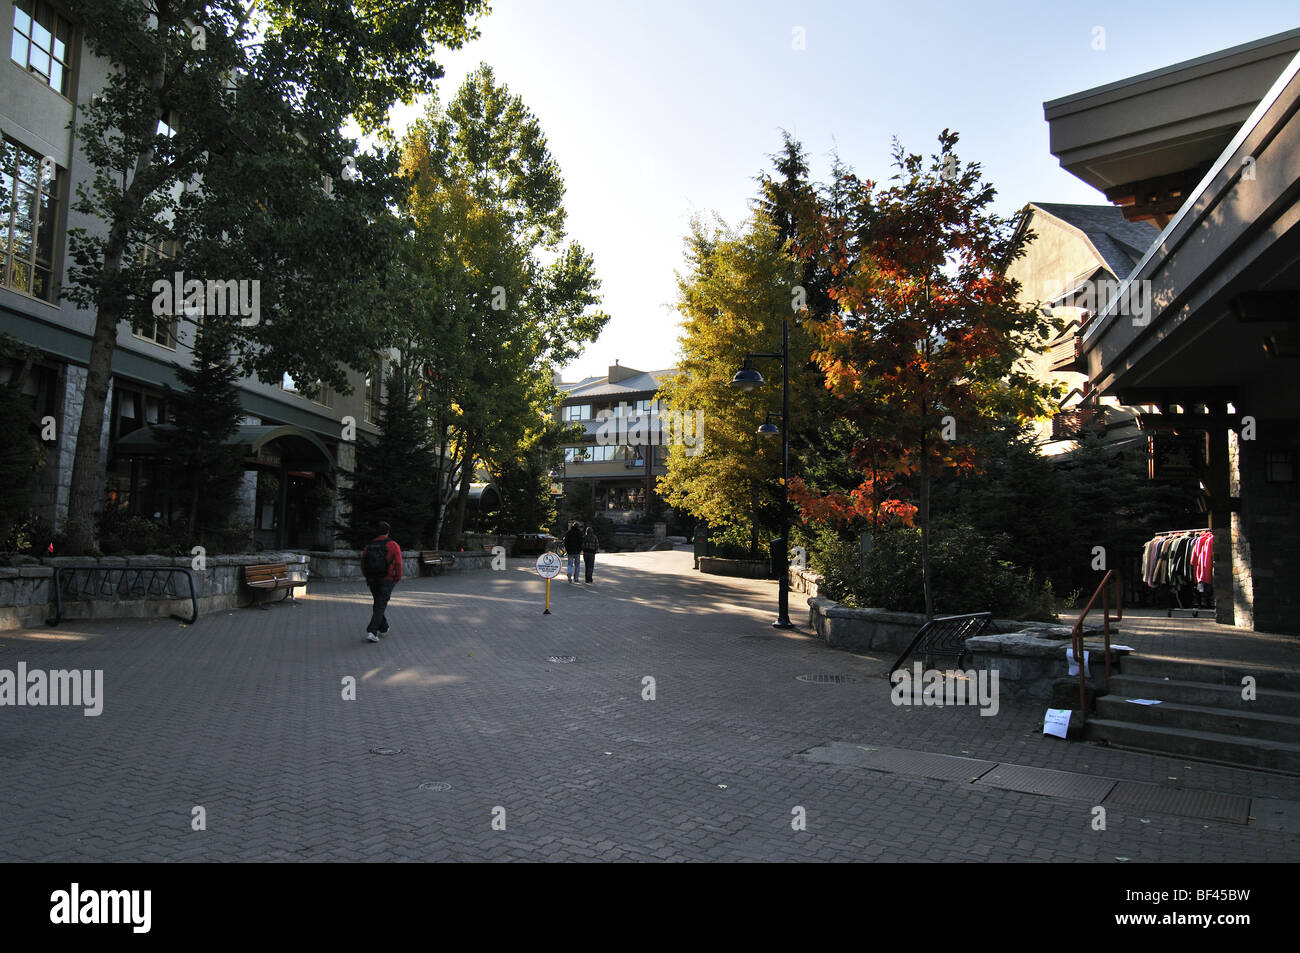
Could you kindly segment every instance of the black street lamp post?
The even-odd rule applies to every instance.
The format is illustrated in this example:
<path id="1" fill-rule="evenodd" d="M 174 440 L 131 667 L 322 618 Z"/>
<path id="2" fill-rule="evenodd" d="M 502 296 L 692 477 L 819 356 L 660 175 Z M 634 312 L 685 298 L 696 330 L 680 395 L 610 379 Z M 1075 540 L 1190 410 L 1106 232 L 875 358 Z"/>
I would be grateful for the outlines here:
<path id="1" fill-rule="evenodd" d="M 780 358 L 782 370 L 782 410 L 780 414 L 768 414 L 766 420 L 758 429 L 758 434 L 766 436 L 776 435 L 778 428 L 771 421 L 775 416 L 782 422 L 779 429 L 782 439 L 782 459 L 780 537 L 773 541 L 772 558 L 778 569 L 778 617 L 772 627 L 784 629 L 793 627 L 788 614 L 789 588 L 788 543 L 789 525 L 788 485 L 789 477 L 789 386 L 788 382 L 789 352 L 788 321 L 782 318 L 781 351 L 776 353 L 762 352 L 747 353 L 742 369 L 734 375 L 730 384 L 744 391 L 752 391 L 765 384 L 763 377 L 752 365 L 754 359 Z"/>

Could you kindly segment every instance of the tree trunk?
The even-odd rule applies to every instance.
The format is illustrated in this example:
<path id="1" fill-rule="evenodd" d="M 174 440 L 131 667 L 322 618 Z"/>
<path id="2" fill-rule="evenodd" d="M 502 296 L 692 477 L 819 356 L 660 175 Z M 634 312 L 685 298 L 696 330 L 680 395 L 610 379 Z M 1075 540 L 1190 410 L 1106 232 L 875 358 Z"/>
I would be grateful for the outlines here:
<path id="1" fill-rule="evenodd" d="M 462 461 L 460 483 L 457 499 L 453 528 L 452 541 L 454 545 L 462 545 L 464 523 L 470 487 L 473 477 L 474 463 L 474 441 L 467 441 Z"/>
<path id="2" fill-rule="evenodd" d="M 131 224 L 138 215 L 144 199 L 152 190 L 147 183 L 155 154 L 152 145 L 147 145 L 137 158 L 131 184 L 124 191 L 106 241 L 96 300 L 97 310 L 69 490 L 69 508 L 65 531 L 67 553 L 74 555 L 84 554 L 95 545 L 97 538 L 94 515 L 100 497 L 99 480 L 101 438 L 118 326 L 124 316 L 125 290 L 117 285 Z M 163 111 L 158 104 L 165 79 L 165 63 L 159 63 L 150 79 L 151 92 L 154 96 L 156 119 L 161 119 Z"/>
<path id="3" fill-rule="evenodd" d="M 69 491 L 69 507 L 65 529 L 67 554 L 84 555 L 96 542 L 94 515 L 99 495 L 98 481 L 100 464 L 101 438 L 120 313 L 117 301 L 101 303 L 97 316 L 78 430 Z M 106 262 L 104 268 L 106 278 L 117 273 L 119 264 Z"/>

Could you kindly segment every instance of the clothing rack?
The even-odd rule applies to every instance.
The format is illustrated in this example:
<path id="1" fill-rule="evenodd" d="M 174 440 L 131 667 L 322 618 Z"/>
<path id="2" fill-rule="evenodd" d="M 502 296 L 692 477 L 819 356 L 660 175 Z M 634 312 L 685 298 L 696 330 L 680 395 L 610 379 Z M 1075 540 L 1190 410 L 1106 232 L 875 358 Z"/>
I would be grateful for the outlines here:
<path id="1" fill-rule="evenodd" d="M 1168 588 L 1175 604 L 1167 608 L 1167 617 L 1172 618 L 1175 611 L 1191 612 L 1193 617 L 1198 617 L 1201 610 L 1214 611 L 1215 606 L 1184 606 L 1181 597 L 1182 588 L 1195 584 L 1190 582 L 1178 583 L 1170 580 L 1162 584 Z M 1148 540 L 1148 545 L 1157 540 L 1170 536 L 1212 534 L 1212 530 L 1206 527 L 1198 527 L 1156 532 Z M 1148 582 L 1149 587 L 1155 588 L 1156 584 Z M 1203 580 L 1199 585 L 1205 585 Z"/>

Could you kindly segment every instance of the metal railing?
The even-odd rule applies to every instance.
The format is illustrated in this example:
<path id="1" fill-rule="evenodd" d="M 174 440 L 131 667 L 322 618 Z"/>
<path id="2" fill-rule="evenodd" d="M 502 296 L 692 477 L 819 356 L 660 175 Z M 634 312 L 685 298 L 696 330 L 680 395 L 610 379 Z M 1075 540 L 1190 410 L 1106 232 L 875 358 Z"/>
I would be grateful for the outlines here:
<path id="1" fill-rule="evenodd" d="M 1123 588 L 1120 577 L 1113 569 L 1105 573 L 1097 588 L 1077 619 L 1071 632 L 1071 647 L 1079 670 L 1080 688 L 1080 718 L 1086 718 L 1086 682 L 1088 667 L 1085 663 L 1083 627 L 1086 618 L 1100 597 L 1102 604 L 1105 664 L 1105 689 L 1109 689 L 1111 647 L 1110 642 L 1110 622 L 1123 619 Z M 1116 615 L 1110 615 L 1110 597 L 1113 588 L 1116 602 Z"/>
<path id="2" fill-rule="evenodd" d="M 888 671 L 890 676 L 902 667 L 908 657 L 919 648 L 927 669 L 933 668 L 935 659 L 942 657 L 955 658 L 959 666 L 962 657 L 966 654 L 965 640 L 983 634 L 992 621 L 992 613 L 986 612 L 937 618 L 925 623 Z"/>
<path id="3" fill-rule="evenodd" d="M 54 616 L 46 622 L 53 627 L 62 621 L 64 595 L 110 596 L 125 599 L 154 597 L 176 599 L 185 598 L 175 582 L 179 575 L 187 581 L 192 614 L 189 620 L 172 612 L 172 617 L 189 624 L 196 622 L 198 617 L 197 598 L 193 575 L 189 568 L 161 566 L 155 567 L 114 567 L 65 565 L 56 567 L 54 581 L 56 607 Z"/>

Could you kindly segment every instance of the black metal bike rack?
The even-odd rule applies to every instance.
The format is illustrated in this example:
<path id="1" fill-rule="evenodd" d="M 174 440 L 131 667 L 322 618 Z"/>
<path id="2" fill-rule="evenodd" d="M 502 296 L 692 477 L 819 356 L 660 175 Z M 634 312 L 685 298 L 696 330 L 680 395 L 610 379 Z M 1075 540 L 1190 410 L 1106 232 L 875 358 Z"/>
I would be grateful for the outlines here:
<path id="1" fill-rule="evenodd" d="M 890 668 L 890 675 L 901 668 L 907 659 L 915 652 L 921 655 L 927 669 L 934 668 L 936 658 L 953 658 L 958 664 L 966 653 L 965 644 L 966 639 L 983 634 L 992 621 L 992 612 L 985 612 L 937 618 L 923 625 L 911 642 Z"/>
<path id="2" fill-rule="evenodd" d="M 191 625 L 198 620 L 197 596 L 192 570 L 182 567 L 114 567 L 65 565 L 56 567 L 54 582 L 56 610 L 52 619 L 46 620 L 49 625 L 58 625 L 62 619 L 65 589 L 69 595 L 112 596 L 129 599 L 152 597 L 178 599 L 185 597 L 176 584 L 176 577 L 183 577 L 187 581 L 191 608 L 191 618 L 187 619 L 174 613 L 170 616 Z"/>

